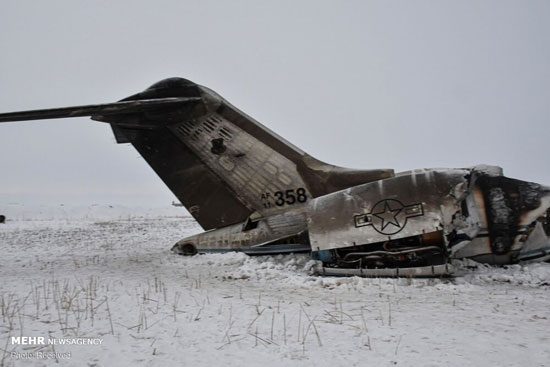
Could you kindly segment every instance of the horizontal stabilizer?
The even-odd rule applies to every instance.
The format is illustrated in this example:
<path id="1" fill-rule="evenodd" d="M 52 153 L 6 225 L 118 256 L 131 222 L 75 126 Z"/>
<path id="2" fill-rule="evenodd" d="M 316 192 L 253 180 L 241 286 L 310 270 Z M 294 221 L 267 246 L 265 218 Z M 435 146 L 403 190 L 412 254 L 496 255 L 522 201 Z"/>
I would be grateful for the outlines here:
<path id="1" fill-rule="evenodd" d="M 200 101 L 201 97 L 176 97 L 172 98 L 163 98 L 126 101 L 103 104 L 77 106 L 60 108 L 35 110 L 0 114 L 0 123 L 5 122 L 46 119 L 65 118 L 99 115 L 105 116 L 110 115 L 136 113 L 163 108 L 176 108 L 183 105 L 188 105 Z"/>

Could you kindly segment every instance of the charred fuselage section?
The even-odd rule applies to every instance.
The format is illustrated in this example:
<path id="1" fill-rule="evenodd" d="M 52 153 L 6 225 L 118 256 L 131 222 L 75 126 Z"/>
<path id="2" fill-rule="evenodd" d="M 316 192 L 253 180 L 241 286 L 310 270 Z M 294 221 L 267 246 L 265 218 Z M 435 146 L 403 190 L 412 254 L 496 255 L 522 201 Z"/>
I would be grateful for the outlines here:
<path id="1" fill-rule="evenodd" d="M 323 261 L 326 274 L 342 274 L 345 269 L 358 269 L 371 275 L 382 275 L 393 269 L 416 269 L 416 275 L 441 275 L 450 273 L 449 260 L 453 258 L 470 258 L 492 264 L 508 264 L 528 260 L 547 259 L 550 252 L 548 236 L 548 208 L 550 204 L 550 192 L 548 188 L 540 185 L 503 177 L 498 167 L 480 166 L 469 169 L 419 170 L 399 174 L 394 178 L 358 186 L 316 199 L 310 205 L 309 230 L 314 258 Z M 339 213 L 335 217 L 326 213 Z"/>

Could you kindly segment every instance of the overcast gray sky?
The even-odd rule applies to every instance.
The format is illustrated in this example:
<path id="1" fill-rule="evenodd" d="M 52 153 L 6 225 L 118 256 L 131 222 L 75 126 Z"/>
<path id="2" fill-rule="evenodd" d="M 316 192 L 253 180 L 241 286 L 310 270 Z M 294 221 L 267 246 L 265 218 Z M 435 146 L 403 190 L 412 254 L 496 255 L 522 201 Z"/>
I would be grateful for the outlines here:
<path id="1" fill-rule="evenodd" d="M 312 155 L 330 163 L 353 168 L 393 168 L 397 171 L 429 167 L 463 167 L 482 163 L 500 165 L 508 176 L 550 184 L 548 156 L 550 133 L 550 1 L 203 1 L 147 1 L 1 0 L 0 11 L 0 112 L 116 101 L 166 77 L 180 76 L 212 88 L 238 107 Z M 109 126 L 84 118 L 0 124 L 0 202 L 105 203 L 168 204 L 175 198 L 131 145 L 116 145 Z"/>

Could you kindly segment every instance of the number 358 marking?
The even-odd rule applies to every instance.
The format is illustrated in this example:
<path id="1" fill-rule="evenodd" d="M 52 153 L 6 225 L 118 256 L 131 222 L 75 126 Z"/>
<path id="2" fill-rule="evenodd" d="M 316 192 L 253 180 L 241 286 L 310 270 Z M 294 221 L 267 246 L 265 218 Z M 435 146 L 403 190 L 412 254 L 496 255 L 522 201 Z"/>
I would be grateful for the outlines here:
<path id="1" fill-rule="evenodd" d="M 278 191 L 274 193 L 275 199 L 276 197 L 275 204 L 276 206 L 291 205 L 298 203 L 303 203 L 307 201 L 307 196 L 305 188 L 299 188 L 297 189 L 292 189 L 284 191 Z"/>

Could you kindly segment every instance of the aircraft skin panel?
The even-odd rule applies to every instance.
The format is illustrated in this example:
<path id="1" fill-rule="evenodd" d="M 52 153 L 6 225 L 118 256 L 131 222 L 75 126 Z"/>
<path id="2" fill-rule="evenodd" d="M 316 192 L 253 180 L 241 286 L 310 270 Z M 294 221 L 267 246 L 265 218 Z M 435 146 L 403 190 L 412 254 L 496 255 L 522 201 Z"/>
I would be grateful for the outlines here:
<path id="1" fill-rule="evenodd" d="M 460 208 L 451 192 L 454 187 L 462 183 L 469 171 L 461 170 L 447 170 L 445 171 L 429 171 L 400 176 L 389 179 L 357 186 L 346 190 L 334 193 L 315 199 L 309 211 L 309 224 L 311 243 L 314 249 L 322 250 L 383 242 L 443 230 L 443 223 L 449 217 L 446 212 L 456 213 Z"/>
<path id="2" fill-rule="evenodd" d="M 311 196 L 304 181 L 297 171 L 295 164 L 279 153 L 233 124 L 220 115 L 216 114 L 212 116 L 207 116 L 170 127 L 176 136 L 211 170 L 219 177 L 223 178 L 227 185 L 246 203 L 257 212 L 265 216 L 280 209 L 304 205 Z M 209 130 L 204 128 L 206 122 L 216 121 L 216 128 Z M 214 146 L 212 141 L 221 138 L 218 152 Z"/>
<path id="3" fill-rule="evenodd" d="M 145 132 L 125 130 L 127 136 L 132 144 L 198 222 L 206 230 L 221 227 L 244 221 L 251 214 L 251 210 L 241 203 L 219 178 L 212 173 L 188 148 L 175 138 L 171 132 L 165 129 Z"/>
<path id="4" fill-rule="evenodd" d="M 200 252 L 241 251 L 245 252 L 254 247 L 271 247 L 271 249 L 280 248 L 284 245 L 302 245 L 301 250 L 305 247 L 309 248 L 309 239 L 307 235 L 307 221 L 305 207 L 294 211 L 281 213 L 265 218 L 258 219 L 255 226 L 247 228 L 247 222 L 232 225 L 212 230 L 187 237 L 181 240 L 174 246 L 173 250 L 176 250 L 187 245 L 191 245 Z M 265 250 L 259 250 L 255 253 L 258 253 Z"/>

